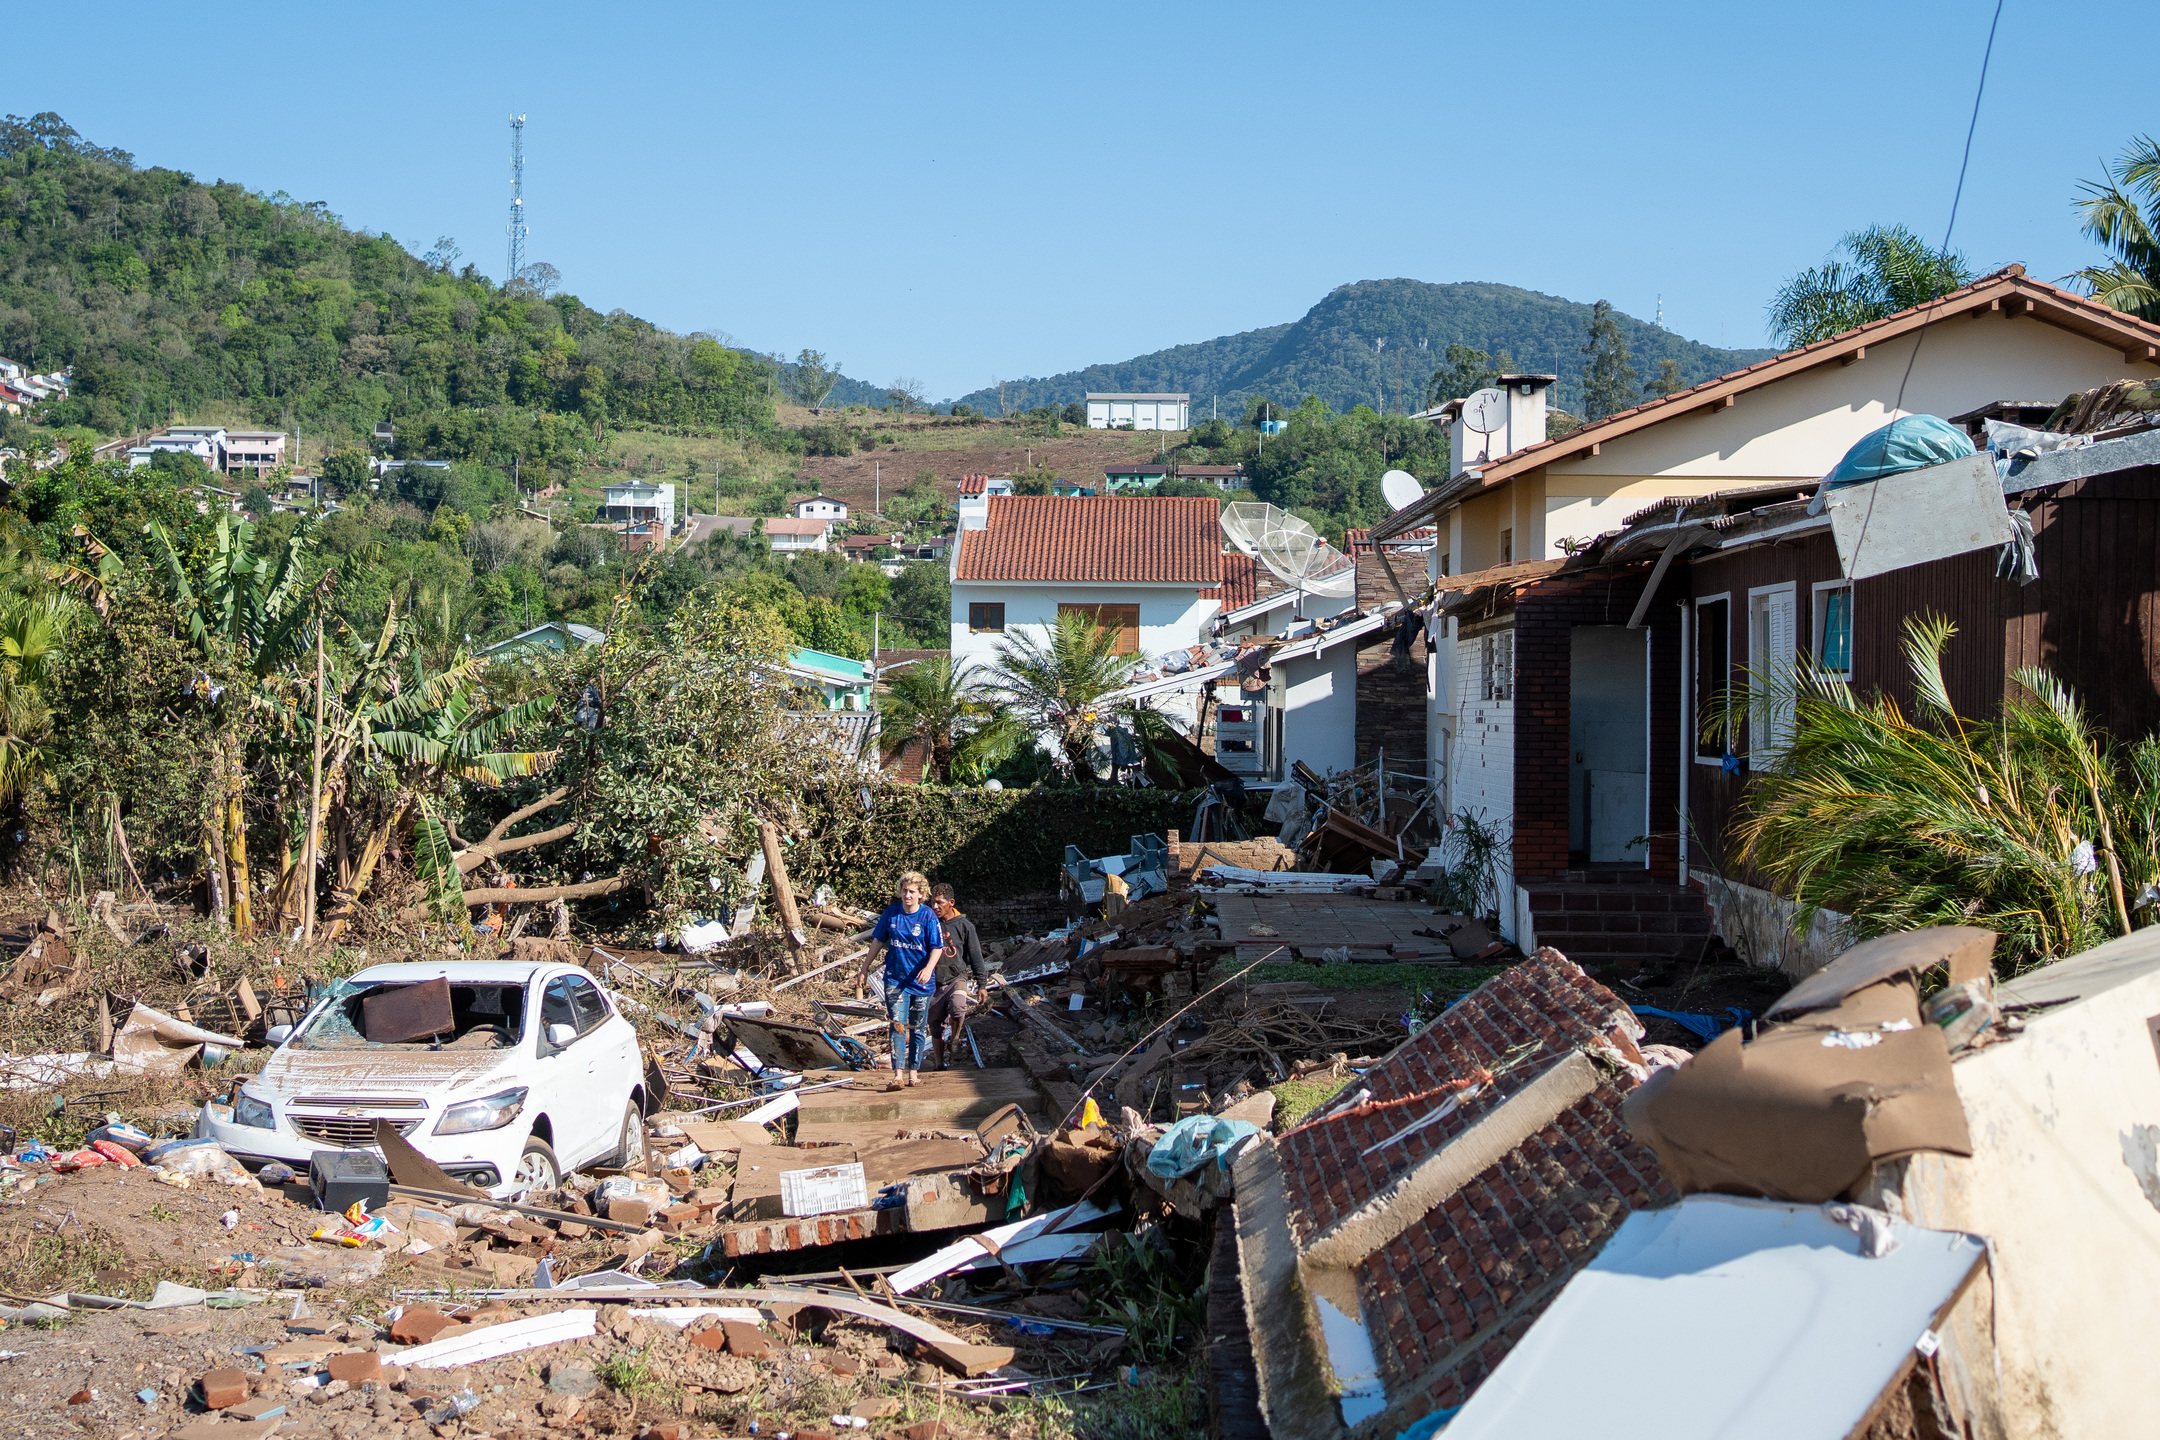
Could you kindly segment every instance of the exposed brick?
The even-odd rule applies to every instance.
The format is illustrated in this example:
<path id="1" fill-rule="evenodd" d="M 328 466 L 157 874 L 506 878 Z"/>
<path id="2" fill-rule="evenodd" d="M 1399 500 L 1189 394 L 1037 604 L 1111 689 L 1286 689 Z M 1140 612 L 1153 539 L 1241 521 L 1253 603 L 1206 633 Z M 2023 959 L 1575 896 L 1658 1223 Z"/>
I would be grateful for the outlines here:
<path id="1" fill-rule="evenodd" d="M 200 1377 L 199 1384 L 202 1400 L 206 1408 L 213 1410 L 224 1410 L 240 1403 L 247 1398 L 249 1393 L 247 1376 L 239 1369 L 222 1368 L 209 1371 Z"/>
<path id="2" fill-rule="evenodd" d="M 375 1351 L 357 1350 L 334 1355 L 328 1358 L 327 1366 L 331 1379 L 344 1381 L 354 1386 L 381 1381 L 383 1369 L 381 1355 Z"/>

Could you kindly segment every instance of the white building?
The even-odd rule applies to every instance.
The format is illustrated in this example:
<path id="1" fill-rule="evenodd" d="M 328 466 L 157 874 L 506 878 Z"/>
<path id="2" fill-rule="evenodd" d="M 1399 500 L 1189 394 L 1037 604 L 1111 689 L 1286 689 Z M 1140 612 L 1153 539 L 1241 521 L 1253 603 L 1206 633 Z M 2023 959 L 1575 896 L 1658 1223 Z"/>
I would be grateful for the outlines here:
<path id="1" fill-rule="evenodd" d="M 24 365 L 0 356 L 0 379 L 19 380 L 26 376 L 27 370 Z"/>
<path id="2" fill-rule="evenodd" d="M 1044 640 L 1062 612 L 1078 610 L 1120 630 L 1119 651 L 1146 657 L 1197 644 L 1205 637 L 1221 601 L 1207 594 L 1223 581 L 1218 502 L 1212 499 L 1001 497 L 984 498 L 980 513 L 965 511 L 951 562 L 952 600 L 950 649 L 954 667 L 995 665 L 1004 640 L 1022 632 Z"/>
<path id="3" fill-rule="evenodd" d="M 799 519 L 845 520 L 848 514 L 848 505 L 843 501 L 821 495 L 796 502 L 794 506 L 794 517 Z"/>
<path id="4" fill-rule="evenodd" d="M 283 432 L 228 431 L 221 445 L 218 469 L 230 476 L 248 475 L 260 481 L 285 463 L 288 436 Z"/>
<path id="5" fill-rule="evenodd" d="M 1086 395 L 1087 425 L 1094 429 L 1131 429 L 1143 431 L 1183 431 L 1189 429 L 1189 393 L 1099 393 L 1091 392 Z"/>
<path id="6" fill-rule="evenodd" d="M 775 554 L 786 554 L 807 551 L 824 551 L 828 549 L 831 521 L 819 519 L 777 518 L 764 521 L 763 532 Z"/>
<path id="7" fill-rule="evenodd" d="M 670 482 L 654 482 L 631 480 L 605 487 L 602 519 L 609 522 L 660 523 L 662 534 L 672 534 L 675 527 L 674 485 Z"/>
<path id="8" fill-rule="evenodd" d="M 160 453 L 191 454 L 212 470 L 222 470 L 221 458 L 227 439 L 227 433 L 222 426 L 176 426 L 159 435 L 151 437 L 145 444 L 131 448 L 128 453 L 130 468 L 139 468 L 149 464 L 154 456 Z"/>

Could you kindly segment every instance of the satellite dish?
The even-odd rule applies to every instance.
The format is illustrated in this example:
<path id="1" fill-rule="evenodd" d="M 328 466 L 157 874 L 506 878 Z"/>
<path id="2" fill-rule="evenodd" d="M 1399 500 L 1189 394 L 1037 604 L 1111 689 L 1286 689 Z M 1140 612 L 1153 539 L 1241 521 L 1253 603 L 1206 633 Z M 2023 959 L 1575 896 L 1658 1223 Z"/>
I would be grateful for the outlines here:
<path id="1" fill-rule="evenodd" d="M 1475 392 L 1464 400 L 1461 414 L 1468 429 L 1478 433 L 1489 434 L 1504 428 L 1507 418 L 1507 397 L 1505 392 L 1496 388 L 1486 388 Z"/>
<path id="2" fill-rule="evenodd" d="M 1400 469 L 1391 469 L 1381 477 L 1381 490 L 1383 497 L 1393 511 L 1400 511 L 1421 499 L 1424 493 L 1423 488 L 1413 475 Z"/>
<path id="3" fill-rule="evenodd" d="M 1223 507 L 1219 525 L 1233 546 L 1265 566 L 1279 580 L 1303 594 L 1347 598 L 1355 595 L 1356 568 L 1354 562 L 1328 544 L 1308 523 L 1271 505 L 1259 502 L 1234 502 Z"/>

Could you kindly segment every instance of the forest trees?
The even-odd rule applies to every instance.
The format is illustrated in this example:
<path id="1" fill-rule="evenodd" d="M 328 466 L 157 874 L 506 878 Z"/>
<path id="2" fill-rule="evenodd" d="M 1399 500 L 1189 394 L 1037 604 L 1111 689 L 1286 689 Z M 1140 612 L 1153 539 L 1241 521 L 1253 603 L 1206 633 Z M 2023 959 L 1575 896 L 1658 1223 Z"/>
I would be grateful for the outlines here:
<path id="1" fill-rule="evenodd" d="M 1581 351 L 1587 358 L 1583 384 L 1585 417 L 1593 421 L 1638 403 L 1637 376 L 1631 364 L 1624 335 L 1614 317 L 1611 302 L 1602 299 L 1596 302 Z"/>

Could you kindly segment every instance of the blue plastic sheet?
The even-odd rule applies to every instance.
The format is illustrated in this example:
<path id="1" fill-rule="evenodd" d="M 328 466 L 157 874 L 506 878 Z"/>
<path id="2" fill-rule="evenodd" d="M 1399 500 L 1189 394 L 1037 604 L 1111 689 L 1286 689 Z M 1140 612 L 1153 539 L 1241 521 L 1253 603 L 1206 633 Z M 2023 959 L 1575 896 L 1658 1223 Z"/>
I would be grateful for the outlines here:
<path id="1" fill-rule="evenodd" d="M 1648 1006 L 1635 1005 L 1630 1007 L 1636 1015 L 1668 1019 L 1688 1030 L 1706 1041 L 1714 1039 L 1726 1029 L 1744 1025 L 1754 1017 L 1752 1011 L 1739 1007 L 1729 1007 L 1724 1013 L 1727 1018 L 1696 1012 L 1675 1012 Z"/>
<path id="2" fill-rule="evenodd" d="M 1451 1407 L 1434 1412 L 1397 1433 L 1396 1440 L 1431 1440 L 1442 1432 L 1462 1407 Z"/>
<path id="3" fill-rule="evenodd" d="M 1904 416 L 1862 438 L 1854 444 L 1822 483 L 1818 497 L 1835 490 L 1974 455 L 1976 447 L 1966 433 L 1935 415 Z"/>
<path id="4" fill-rule="evenodd" d="M 1245 1136 L 1257 1133 L 1260 1127 L 1250 1122 L 1224 1119 L 1199 1114 L 1177 1122 L 1153 1145 L 1147 1163 L 1151 1172 L 1164 1179 L 1176 1179 L 1190 1174 L 1211 1162 L 1220 1165 L 1225 1151 Z"/>

